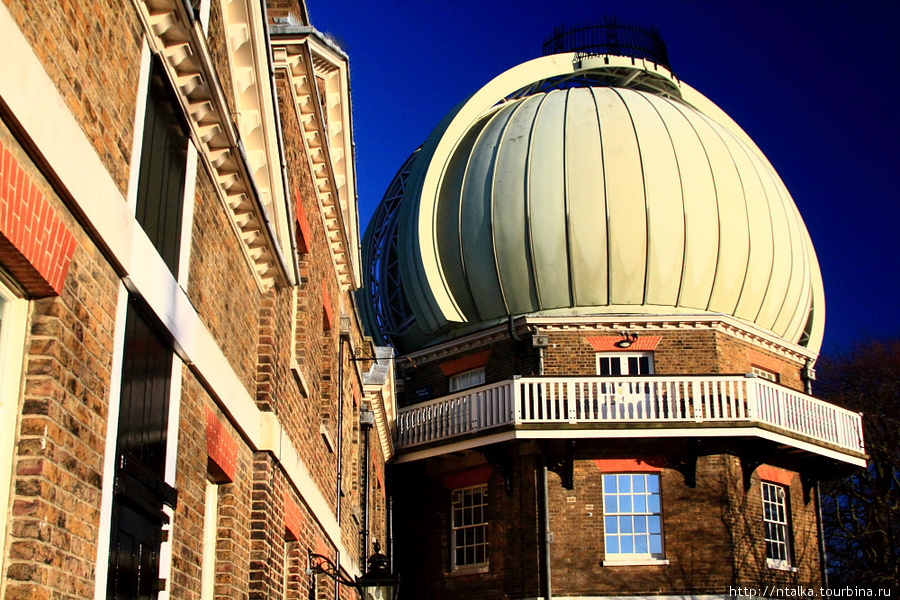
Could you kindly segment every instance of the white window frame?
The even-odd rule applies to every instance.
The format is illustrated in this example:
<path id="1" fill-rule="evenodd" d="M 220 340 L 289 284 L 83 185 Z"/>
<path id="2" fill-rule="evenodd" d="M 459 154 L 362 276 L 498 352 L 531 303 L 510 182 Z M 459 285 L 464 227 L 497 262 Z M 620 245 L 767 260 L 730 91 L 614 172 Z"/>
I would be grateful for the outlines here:
<path id="1" fill-rule="evenodd" d="M 596 353 L 596 374 L 601 375 L 601 363 L 603 359 L 618 359 L 620 363 L 621 374 L 612 375 L 612 373 L 603 376 L 631 376 L 653 374 L 655 373 L 654 356 L 654 352 L 619 352 L 615 353 L 607 352 Z M 639 364 L 640 358 L 648 357 L 649 369 L 646 373 L 635 372 L 637 373 L 630 373 L 629 358 L 637 358 Z"/>
<path id="2" fill-rule="evenodd" d="M 761 485 L 761 494 L 763 514 L 764 538 L 766 549 L 766 561 L 769 568 L 784 570 L 793 570 L 792 558 L 793 544 L 790 508 L 790 491 L 786 486 L 771 482 L 763 481 Z"/>
<path id="3" fill-rule="evenodd" d="M 5 507 L 10 506 L 10 497 L 13 477 L 16 434 L 19 421 L 19 411 L 29 305 L 28 301 L 17 296 L 0 281 L 0 503 Z M 0 512 L 0 535 L 6 536 L 8 511 L 4 510 Z M 0 552 L 0 572 L 5 572 L 3 554 Z"/>
<path id="4" fill-rule="evenodd" d="M 450 520 L 451 530 L 450 549 L 451 571 L 487 571 L 489 564 L 489 521 L 487 513 L 488 509 L 488 485 L 485 483 L 453 490 L 451 494 Z M 480 548 L 485 560 L 460 563 L 457 559 L 457 551 L 464 548 L 473 548 L 476 559 Z M 480 503 L 475 502 L 476 492 L 480 498 Z M 466 498 L 472 498 L 471 502 L 467 505 Z M 470 540 L 464 539 L 467 535 L 472 535 Z M 481 531 L 481 542 L 477 539 Z"/>
<path id="5" fill-rule="evenodd" d="M 632 565 L 649 565 L 668 564 L 665 555 L 665 536 L 663 526 L 662 481 L 661 473 L 655 472 L 647 472 L 639 473 L 630 472 L 626 473 L 603 473 L 604 555 L 603 566 Z M 646 551 L 639 552 L 635 551 L 639 538 L 646 541 Z M 631 551 L 623 552 L 621 544 L 625 539 L 631 542 Z M 658 539 L 659 547 L 657 551 L 653 551 L 653 537 Z M 642 504 L 636 503 L 639 498 Z M 627 481 L 627 489 L 623 486 Z"/>
<path id="6" fill-rule="evenodd" d="M 765 368 L 754 365 L 751 366 L 751 373 L 759 378 L 778 383 L 779 381 L 779 374 L 775 372 Z"/>
<path id="7" fill-rule="evenodd" d="M 205 502 L 203 528 L 201 568 L 201 600 L 214 600 L 215 592 L 216 563 L 219 517 L 219 484 L 207 479 L 205 490 Z"/>
<path id="8" fill-rule="evenodd" d="M 450 376 L 449 381 L 449 390 L 451 393 L 475 387 L 485 383 L 485 369 L 484 366 L 464 371 Z"/>

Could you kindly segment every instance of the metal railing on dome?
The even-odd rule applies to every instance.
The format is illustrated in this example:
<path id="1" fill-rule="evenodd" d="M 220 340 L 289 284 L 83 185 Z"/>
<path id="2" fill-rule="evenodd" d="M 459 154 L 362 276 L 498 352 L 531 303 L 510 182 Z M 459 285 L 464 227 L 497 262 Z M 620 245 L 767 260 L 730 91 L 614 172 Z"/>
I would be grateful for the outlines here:
<path id="1" fill-rule="evenodd" d="M 556 26 L 553 33 L 543 42 L 543 56 L 568 52 L 573 52 L 585 55 L 601 55 L 605 54 L 645 59 L 671 68 L 666 45 L 657 28 L 620 23 L 616 17 L 606 17 L 603 22 L 576 26 Z"/>
<path id="2" fill-rule="evenodd" d="M 542 424 L 558 425 L 593 424 L 600 430 L 606 425 L 621 423 L 653 423 L 663 426 L 679 427 L 686 424 L 727 423 L 737 426 L 767 425 L 784 433 L 796 435 L 856 453 L 864 453 L 861 415 L 761 378 L 736 375 L 694 376 L 588 377 L 522 377 L 476 388 L 401 409 L 397 419 L 397 445 L 403 448 L 469 435 L 477 435 L 497 427 Z"/>

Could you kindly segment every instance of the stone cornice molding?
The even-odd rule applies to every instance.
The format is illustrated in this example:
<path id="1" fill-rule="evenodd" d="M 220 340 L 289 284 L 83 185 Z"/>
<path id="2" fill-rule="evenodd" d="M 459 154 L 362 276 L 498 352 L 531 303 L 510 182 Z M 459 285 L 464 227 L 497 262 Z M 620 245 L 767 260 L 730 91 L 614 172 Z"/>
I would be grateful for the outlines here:
<path id="1" fill-rule="evenodd" d="M 200 24 L 187 11 L 185 4 L 177 0 L 133 0 L 151 50 L 160 57 L 188 122 L 191 137 L 202 162 L 212 176 L 215 191 L 222 202 L 240 240 L 244 254 L 261 289 L 265 292 L 275 285 L 294 284 L 293 278 L 285 260 L 244 146 L 234 124 Z"/>
<path id="2" fill-rule="evenodd" d="M 785 359 L 804 364 L 817 358 L 817 354 L 801 346 L 785 341 L 759 328 L 739 321 L 735 318 L 725 315 L 614 315 L 602 316 L 521 317 L 515 320 L 515 331 L 519 336 L 528 329 L 537 328 L 542 332 L 553 331 L 582 331 L 588 333 L 616 333 L 626 330 L 642 333 L 681 329 L 702 329 L 719 331 L 773 353 Z M 500 325 L 406 355 L 417 364 L 423 364 L 486 346 L 509 337 L 508 325 Z"/>
<path id="3" fill-rule="evenodd" d="M 324 40 L 316 30 L 310 27 L 277 25 L 270 28 L 275 69 L 284 71 L 290 90 L 294 107 L 297 113 L 332 258 L 342 289 L 346 291 L 358 288 L 360 284 L 359 236 L 349 96 L 349 74 L 346 56 Z M 323 89 L 319 88 L 318 78 L 323 80 Z"/>

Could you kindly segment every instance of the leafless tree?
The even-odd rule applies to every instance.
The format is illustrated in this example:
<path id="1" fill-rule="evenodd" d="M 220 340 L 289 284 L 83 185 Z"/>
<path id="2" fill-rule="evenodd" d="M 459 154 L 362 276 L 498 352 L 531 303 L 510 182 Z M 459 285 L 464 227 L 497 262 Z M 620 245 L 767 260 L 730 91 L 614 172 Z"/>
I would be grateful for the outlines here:
<path id="1" fill-rule="evenodd" d="M 866 447 L 870 460 L 867 468 L 857 470 L 844 479 L 822 483 L 823 526 L 826 545 L 829 582 L 832 586 L 861 585 L 900 590 L 900 339 L 861 342 L 845 355 L 823 359 L 819 365 L 820 380 L 816 387 L 817 395 L 852 410 L 862 412 Z"/>

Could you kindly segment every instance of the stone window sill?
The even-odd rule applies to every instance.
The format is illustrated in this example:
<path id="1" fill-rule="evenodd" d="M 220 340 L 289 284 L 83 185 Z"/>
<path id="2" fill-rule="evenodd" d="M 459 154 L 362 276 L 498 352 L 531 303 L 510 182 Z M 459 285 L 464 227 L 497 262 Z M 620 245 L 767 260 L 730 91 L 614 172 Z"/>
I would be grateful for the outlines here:
<path id="1" fill-rule="evenodd" d="M 603 560 L 601 564 L 605 567 L 628 566 L 663 566 L 668 565 L 670 561 L 668 559 L 646 558 L 615 558 Z"/>

